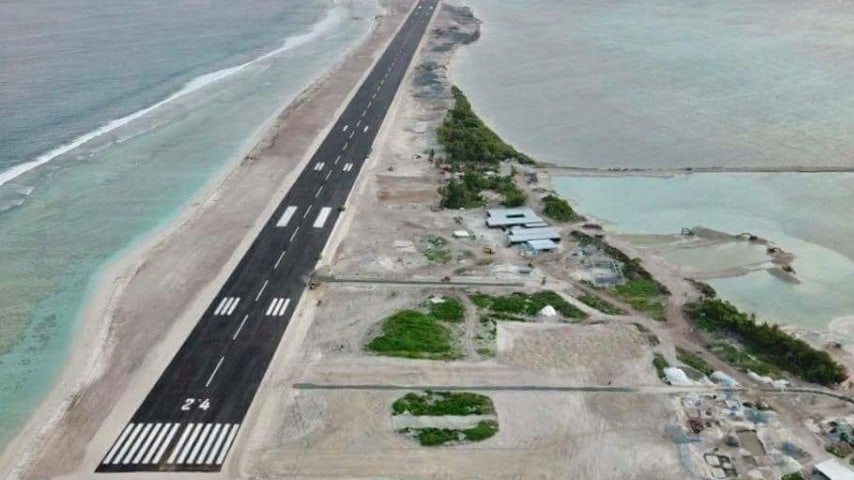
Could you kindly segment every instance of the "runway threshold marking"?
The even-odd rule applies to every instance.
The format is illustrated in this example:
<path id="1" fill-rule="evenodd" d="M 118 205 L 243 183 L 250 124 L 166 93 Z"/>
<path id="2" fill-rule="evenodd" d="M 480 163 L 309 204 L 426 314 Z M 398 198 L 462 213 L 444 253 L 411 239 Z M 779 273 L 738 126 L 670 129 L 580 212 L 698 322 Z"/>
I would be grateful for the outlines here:
<path id="1" fill-rule="evenodd" d="M 326 222 L 331 211 L 331 207 L 323 207 L 317 217 L 313 225 L 314 228 L 322 228 Z"/>
<path id="2" fill-rule="evenodd" d="M 217 308 L 214 312 L 214 315 L 222 315 L 226 316 L 232 314 L 240 301 L 240 297 L 224 297 Z"/>
<path id="3" fill-rule="evenodd" d="M 294 214 L 298 208 L 295 206 L 288 206 L 276 224 L 277 227 L 286 227 Z"/>
<path id="4" fill-rule="evenodd" d="M 206 389 L 210 384 L 216 375 L 222 364 L 224 360 L 224 356 L 221 356 L 216 365 L 213 371 L 210 375 L 205 384 Z M 244 320 L 245 322 L 245 317 Z"/>

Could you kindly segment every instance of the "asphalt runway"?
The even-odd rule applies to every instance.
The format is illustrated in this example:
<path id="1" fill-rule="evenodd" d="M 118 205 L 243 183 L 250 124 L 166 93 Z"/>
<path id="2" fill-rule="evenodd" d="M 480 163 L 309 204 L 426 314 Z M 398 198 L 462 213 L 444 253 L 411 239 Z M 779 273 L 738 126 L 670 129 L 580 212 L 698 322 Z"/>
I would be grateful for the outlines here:
<path id="1" fill-rule="evenodd" d="M 411 13 L 292 187 L 131 419 L 118 435 L 97 468 L 97 472 L 166 471 L 219 471 L 238 435 L 245 415 L 251 404 L 314 268 L 347 199 L 435 9 L 438 0 L 421 0 Z M 178 312 L 162 312 L 172 316 Z"/>

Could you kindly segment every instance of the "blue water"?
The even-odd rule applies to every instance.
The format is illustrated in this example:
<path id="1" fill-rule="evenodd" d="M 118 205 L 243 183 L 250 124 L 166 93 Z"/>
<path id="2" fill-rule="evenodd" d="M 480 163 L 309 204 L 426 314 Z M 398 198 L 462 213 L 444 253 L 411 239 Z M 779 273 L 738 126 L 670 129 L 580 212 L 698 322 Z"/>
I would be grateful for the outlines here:
<path id="1" fill-rule="evenodd" d="M 13 45 L 0 45 L 0 112 L 0 166 L 26 165 L 63 144 L 171 97 L 168 102 L 61 156 L 12 178 L 0 187 L 0 438 L 0 446 L 8 441 L 49 389 L 68 350 L 86 294 L 101 267 L 148 234 L 167 224 L 212 178 L 237 157 L 264 124 L 321 73 L 330 67 L 367 33 L 379 8 L 374 0 L 359 0 L 333 5 L 327 1 L 156 1 L 140 2 L 6 2 L 0 5 L 0 29 Z"/>

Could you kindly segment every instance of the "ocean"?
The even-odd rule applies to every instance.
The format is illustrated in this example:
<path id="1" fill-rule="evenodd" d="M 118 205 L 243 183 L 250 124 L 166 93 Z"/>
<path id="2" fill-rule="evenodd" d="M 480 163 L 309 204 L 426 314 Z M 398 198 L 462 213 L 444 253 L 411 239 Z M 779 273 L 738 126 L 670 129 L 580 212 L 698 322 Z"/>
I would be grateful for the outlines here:
<path id="1" fill-rule="evenodd" d="M 538 160 L 559 165 L 599 168 L 854 166 L 854 83 L 848 79 L 854 67 L 854 4 L 829 0 L 796 4 L 779 0 L 698 2 L 677 0 L 601 1 L 571 0 L 469 0 L 476 15 L 484 21 L 480 40 L 463 49 L 454 67 L 454 79 L 468 95 L 475 109 L 508 141 Z M 682 228 L 700 225 L 736 234 L 747 231 L 762 235 L 793 253 L 800 284 L 787 283 L 764 272 L 711 281 L 722 296 L 768 320 L 835 334 L 854 345 L 854 221 L 854 177 L 850 174 L 781 174 L 700 174 L 653 178 L 631 177 L 557 177 L 553 186 L 585 213 L 608 222 L 608 229 L 628 233 L 678 234 Z"/>
<path id="2" fill-rule="evenodd" d="M 268 122 L 302 90 L 367 34 L 379 7 L 375 0 L 250 0 L 242 2 L 181 0 L 111 1 L 14 0 L 0 4 L 0 29 L 5 33 L 0 52 L 0 204 L 0 446 L 9 441 L 49 389 L 65 358 L 87 295 L 101 268 L 171 221 L 211 179 L 234 162 Z"/>

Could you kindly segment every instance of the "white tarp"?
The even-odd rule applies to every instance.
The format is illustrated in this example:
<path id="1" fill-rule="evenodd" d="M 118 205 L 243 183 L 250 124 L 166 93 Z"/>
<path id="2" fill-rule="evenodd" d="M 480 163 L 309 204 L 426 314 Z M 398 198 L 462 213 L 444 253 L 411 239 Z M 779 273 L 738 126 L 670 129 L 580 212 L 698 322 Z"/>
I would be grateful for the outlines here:
<path id="1" fill-rule="evenodd" d="M 557 315 L 557 313 L 554 307 L 550 305 L 547 305 L 541 309 L 538 313 L 538 316 L 546 318 L 549 317 L 553 317 Z"/>

